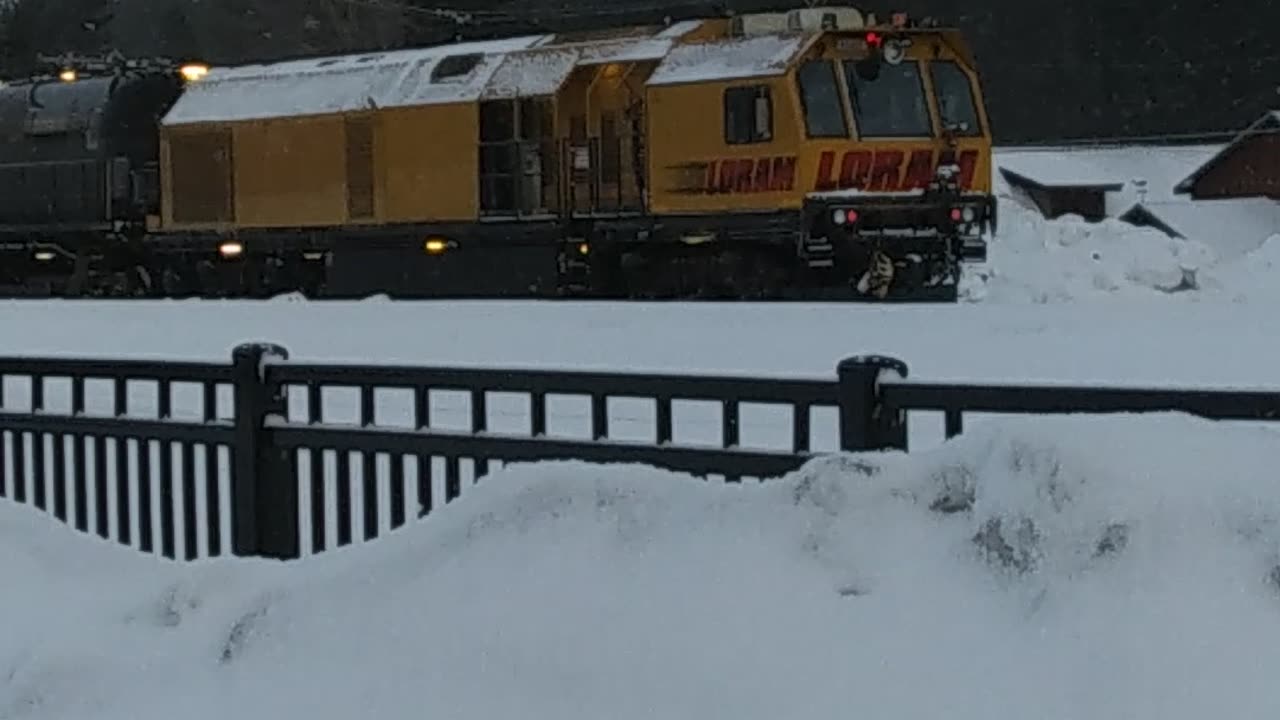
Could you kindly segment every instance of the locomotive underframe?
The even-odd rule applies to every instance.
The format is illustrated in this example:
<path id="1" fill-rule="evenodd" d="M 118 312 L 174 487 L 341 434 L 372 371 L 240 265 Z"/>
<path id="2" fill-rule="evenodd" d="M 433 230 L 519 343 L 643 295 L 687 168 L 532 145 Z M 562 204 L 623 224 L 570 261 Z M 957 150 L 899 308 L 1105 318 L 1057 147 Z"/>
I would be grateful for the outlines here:
<path id="1" fill-rule="evenodd" d="M 745 214 L 584 218 L 417 225 L 279 229 L 258 231 L 146 234 L 139 228 L 30 234 L 0 231 L 0 294 L 71 297 L 267 297 L 293 292 L 319 299 L 350 299 L 381 295 L 397 298 L 529 298 L 854 300 L 955 302 L 961 264 L 983 260 L 986 241 L 939 216 L 951 205 L 909 198 L 885 201 L 811 200 L 803 211 Z M 865 222 L 837 227 L 828 220 L 835 206 L 858 209 Z M 985 195 L 965 200 L 993 221 L 993 206 Z M 878 214 L 891 224 L 870 222 Z"/>

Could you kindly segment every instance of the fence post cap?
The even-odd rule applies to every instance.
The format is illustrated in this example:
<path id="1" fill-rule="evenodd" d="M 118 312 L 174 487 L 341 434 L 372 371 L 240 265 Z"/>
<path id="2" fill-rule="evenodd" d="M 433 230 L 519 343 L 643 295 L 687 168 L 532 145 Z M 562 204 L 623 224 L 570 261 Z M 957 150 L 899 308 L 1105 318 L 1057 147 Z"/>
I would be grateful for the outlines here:
<path id="1" fill-rule="evenodd" d="M 908 367 L 905 362 L 897 358 L 890 356 L 872 354 L 870 355 L 851 356 L 840 361 L 837 367 L 837 372 L 841 374 L 856 372 L 892 370 L 905 379 L 908 375 Z"/>
<path id="2" fill-rule="evenodd" d="M 274 361 L 285 361 L 290 358 L 287 349 L 278 344 L 266 342 L 259 342 L 255 343 L 244 343 L 236 346 L 232 352 L 232 361 L 235 366 L 252 365 L 260 382 L 266 377 L 266 366 Z"/>
<path id="3" fill-rule="evenodd" d="M 267 342 L 241 343 L 234 347 L 232 353 L 233 358 L 262 358 L 273 357 L 282 360 L 287 360 L 289 356 L 287 349 L 278 344 Z"/>

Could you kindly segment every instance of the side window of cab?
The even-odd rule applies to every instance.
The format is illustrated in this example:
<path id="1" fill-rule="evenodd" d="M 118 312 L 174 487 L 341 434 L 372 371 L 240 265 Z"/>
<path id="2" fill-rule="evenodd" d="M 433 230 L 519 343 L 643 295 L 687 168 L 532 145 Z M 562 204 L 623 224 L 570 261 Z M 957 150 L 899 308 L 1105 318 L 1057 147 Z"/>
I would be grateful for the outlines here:
<path id="1" fill-rule="evenodd" d="M 753 85 L 725 89 L 723 99 L 724 129 L 725 143 L 731 145 L 766 143 L 773 139 L 773 101 L 769 85 Z"/>

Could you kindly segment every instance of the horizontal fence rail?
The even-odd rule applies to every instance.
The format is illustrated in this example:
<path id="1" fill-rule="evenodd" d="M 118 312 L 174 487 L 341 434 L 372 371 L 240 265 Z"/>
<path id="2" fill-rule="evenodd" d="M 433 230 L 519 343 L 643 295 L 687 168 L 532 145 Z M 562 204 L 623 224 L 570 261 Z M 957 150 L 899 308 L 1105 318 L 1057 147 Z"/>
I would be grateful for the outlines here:
<path id="1" fill-rule="evenodd" d="M 228 364 L 0 357 L 0 498 L 44 511 L 83 532 L 173 559 L 193 560 L 226 554 L 291 559 L 377 538 L 464 496 L 466 489 L 506 463 L 559 460 L 650 465 L 722 482 L 762 481 L 786 475 L 824 452 L 908 450 L 907 416 L 914 411 L 943 412 L 946 438 L 961 434 L 969 413 L 1020 414 L 1183 412 L 1217 420 L 1271 421 L 1280 418 L 1280 391 L 1260 391 L 944 383 L 909 380 L 907 364 L 891 357 L 865 356 L 843 360 L 830 380 L 535 370 L 290 363 L 286 349 L 265 343 L 235 347 Z"/>
<path id="2" fill-rule="evenodd" d="M 302 490 L 299 502 L 308 509 L 301 521 L 312 553 L 353 542 L 355 519 L 362 520 L 362 538 L 367 541 L 433 509 L 437 496 L 450 503 L 462 494 L 467 474 L 473 483 L 501 463 L 556 459 L 645 464 L 734 482 L 780 476 L 798 468 L 812 456 L 812 414 L 815 408 L 837 409 L 839 385 L 834 381 L 585 372 L 289 364 L 268 366 L 268 392 L 293 407 L 268 424 L 272 444 L 288 451 Z M 786 445 L 779 449 L 742 446 L 744 405 L 772 406 L 786 411 Z M 700 402 L 714 405 L 716 433 L 697 444 L 681 443 L 677 433 L 678 402 Z M 649 417 L 611 411 L 612 400 L 639 400 L 648 405 Z M 586 420 L 579 435 L 553 434 L 552 420 Z M 553 400 L 585 400 L 583 412 L 555 410 Z M 647 429 L 646 437 L 633 439 L 616 437 L 621 425 Z M 398 416 L 386 395 L 401 393 Z M 436 402 L 441 394 L 452 394 L 456 402 Z M 497 421 L 521 427 L 497 428 Z M 333 392 L 347 390 L 345 399 Z"/>
<path id="3" fill-rule="evenodd" d="M 1089 415 L 1167 412 L 1182 413 L 1218 421 L 1274 421 L 1280 419 L 1280 390 L 1252 390 L 1185 388 L 1083 386 L 1041 384 L 998 384 L 933 382 L 908 379 L 907 364 L 893 358 L 873 357 L 864 359 L 869 368 L 874 367 L 878 377 L 867 417 L 874 418 L 845 449 L 862 450 L 909 450 L 906 423 L 909 411 L 930 411 L 944 413 L 944 434 L 947 439 L 962 435 L 967 414 L 1042 415 L 1081 414 Z"/>
<path id="4" fill-rule="evenodd" d="M 947 439 L 957 436 L 963 432 L 963 418 L 966 413 L 1023 414 L 1182 412 L 1214 420 L 1267 421 L 1280 419 L 1280 391 L 1188 390 L 1173 391 L 1151 388 L 1064 387 L 1049 385 L 1006 386 L 998 385 L 966 385 L 942 383 L 902 383 L 885 385 L 882 402 L 888 414 L 911 410 L 940 411 L 945 412 L 945 432 Z"/>
<path id="5" fill-rule="evenodd" d="M 221 554 L 226 543 L 226 469 L 234 438 L 228 414 L 220 412 L 220 393 L 231 390 L 233 367 L 199 363 L 0 358 L 0 496 L 44 510 L 81 531 L 170 557 Z M 175 413 L 175 404 L 181 404 L 187 412 Z"/>

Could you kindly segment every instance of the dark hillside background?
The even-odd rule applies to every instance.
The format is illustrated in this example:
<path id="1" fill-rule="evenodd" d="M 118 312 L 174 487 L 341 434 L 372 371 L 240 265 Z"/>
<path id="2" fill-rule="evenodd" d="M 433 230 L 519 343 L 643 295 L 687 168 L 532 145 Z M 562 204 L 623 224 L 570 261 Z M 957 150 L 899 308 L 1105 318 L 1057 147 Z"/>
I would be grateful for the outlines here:
<path id="1" fill-rule="evenodd" d="M 1280 108 L 1280 2 L 1269 0 L 1077 0 L 1050 3 L 1040 0 L 896 0 L 891 4 L 851 3 L 883 15 L 895 10 L 931 15 L 967 30 L 978 56 L 998 139 L 1004 143 L 1117 140 L 1133 137 L 1196 141 L 1240 129 L 1270 109 Z M 795 7 L 761 0 L 656 3 L 652 0 L 458 0 L 446 8 L 414 0 L 19 0 L 0 13 L 0 75 L 11 77 L 31 72 L 36 53 L 93 52 L 114 48 L 131 55 L 198 56 L 220 64 L 438 42 L 456 37 L 483 37 L 512 32 L 575 29 L 605 23 L 650 22 L 732 12 L 746 12 Z"/>

